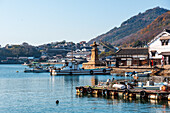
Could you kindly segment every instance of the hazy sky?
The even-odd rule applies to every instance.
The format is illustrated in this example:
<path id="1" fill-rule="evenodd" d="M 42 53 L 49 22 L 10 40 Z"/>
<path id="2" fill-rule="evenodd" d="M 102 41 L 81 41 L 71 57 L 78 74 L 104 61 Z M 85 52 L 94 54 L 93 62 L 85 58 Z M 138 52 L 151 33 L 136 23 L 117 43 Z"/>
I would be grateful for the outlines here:
<path id="1" fill-rule="evenodd" d="M 66 40 L 68 41 L 79 42 L 84 40 L 87 41 L 99 35 L 108 31 L 116 26 L 119 27 L 122 22 L 133 16 L 138 14 L 140 12 L 144 12 L 145 10 L 159 6 L 163 8 L 170 9 L 170 0 L 0 0 L 0 45 L 5 46 L 3 45 L 10 44 L 20 44 L 23 42 L 27 42 L 33 45 L 39 45 L 45 43 Z"/>

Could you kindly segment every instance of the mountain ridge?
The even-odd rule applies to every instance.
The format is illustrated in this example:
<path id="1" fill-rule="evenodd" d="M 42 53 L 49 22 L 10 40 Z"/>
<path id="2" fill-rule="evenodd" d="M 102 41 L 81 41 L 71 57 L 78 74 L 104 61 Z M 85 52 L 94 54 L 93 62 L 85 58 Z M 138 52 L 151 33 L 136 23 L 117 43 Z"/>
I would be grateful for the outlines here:
<path id="1" fill-rule="evenodd" d="M 129 46 L 128 47 L 130 46 L 137 47 L 141 46 L 140 47 L 145 45 L 161 32 L 164 30 L 162 29 L 169 29 L 170 31 L 170 11 L 167 12 L 157 17 L 151 24 L 147 25 L 148 26 L 140 30 L 135 33 L 130 35 L 131 36 L 124 37 L 124 38 L 117 41 L 116 43 L 120 43 L 120 45 L 124 45 L 125 47 Z"/>
<path id="2" fill-rule="evenodd" d="M 100 40 L 109 42 L 113 44 L 113 45 L 120 46 L 120 44 L 118 43 L 114 43 L 118 40 L 123 39 L 123 38 L 128 36 L 144 28 L 148 25 L 152 23 L 157 17 L 168 11 L 169 11 L 169 10 L 162 8 L 158 7 L 154 7 L 156 8 L 146 10 L 144 13 L 140 13 L 137 15 L 133 16 L 125 21 L 119 26 L 121 27 L 115 27 L 109 31 L 92 39 L 88 42 L 90 44 L 94 42 L 92 41 L 100 42 Z"/>

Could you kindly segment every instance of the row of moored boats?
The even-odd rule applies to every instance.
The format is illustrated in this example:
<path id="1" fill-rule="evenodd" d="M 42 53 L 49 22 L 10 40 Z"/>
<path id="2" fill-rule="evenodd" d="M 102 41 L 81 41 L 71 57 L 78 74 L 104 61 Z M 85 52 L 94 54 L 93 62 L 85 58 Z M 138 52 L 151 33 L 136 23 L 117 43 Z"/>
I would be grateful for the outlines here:
<path id="1" fill-rule="evenodd" d="M 110 75 L 111 69 L 112 68 L 102 68 L 90 69 L 86 69 L 79 67 L 79 64 L 78 66 L 77 62 L 72 62 L 68 63 L 64 64 L 65 65 L 61 67 L 49 66 L 44 66 L 37 64 L 39 65 L 33 66 L 30 68 L 25 68 L 24 72 L 28 73 L 32 72 L 33 73 L 39 73 L 50 72 L 50 75 Z"/>
<path id="2" fill-rule="evenodd" d="M 51 76 L 52 75 L 110 75 L 111 73 L 111 68 L 103 68 L 89 69 L 85 69 L 81 67 L 80 66 L 76 61 L 71 61 L 73 62 L 65 63 L 64 66 L 60 67 L 45 65 L 44 66 L 39 64 L 38 63 L 30 66 L 29 64 L 29 67 L 31 68 L 25 68 L 24 72 L 29 73 L 42 73 L 49 72 Z M 125 72 L 125 76 L 130 76 L 135 78 L 136 77 L 149 77 L 152 72 L 151 71 L 139 72 L 133 71 L 135 72 Z"/>

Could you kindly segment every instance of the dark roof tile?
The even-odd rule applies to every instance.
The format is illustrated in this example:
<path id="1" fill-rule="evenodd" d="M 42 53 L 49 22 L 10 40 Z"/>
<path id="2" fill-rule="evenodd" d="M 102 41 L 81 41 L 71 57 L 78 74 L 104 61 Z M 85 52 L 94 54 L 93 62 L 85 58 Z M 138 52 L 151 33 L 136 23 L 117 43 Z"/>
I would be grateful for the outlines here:
<path id="1" fill-rule="evenodd" d="M 122 48 L 124 49 L 120 49 L 116 54 L 117 55 L 148 55 L 148 48 Z"/>

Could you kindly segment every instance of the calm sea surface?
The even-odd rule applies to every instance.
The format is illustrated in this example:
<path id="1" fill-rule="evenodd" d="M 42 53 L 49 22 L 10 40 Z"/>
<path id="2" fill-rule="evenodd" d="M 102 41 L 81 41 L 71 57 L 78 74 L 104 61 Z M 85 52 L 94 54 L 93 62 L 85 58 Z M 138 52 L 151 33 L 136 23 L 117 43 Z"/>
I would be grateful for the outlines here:
<path id="1" fill-rule="evenodd" d="M 129 113 L 134 113 L 138 112 L 147 113 L 149 112 L 154 113 L 170 112 L 170 102 L 166 101 L 156 101 L 152 100 L 148 101 L 132 100 L 116 99 L 100 97 L 90 96 L 80 96 L 76 95 L 75 86 L 90 85 L 95 81 L 105 81 L 109 78 L 110 80 L 113 76 L 112 75 L 86 76 L 53 76 L 51 77 L 49 73 L 23 73 L 25 66 L 19 65 L 0 65 L 0 112 L 3 113 L 19 113 L 17 112 L 24 113 L 30 112 L 39 113 L 50 113 L 54 112 L 69 113 L 94 113 L 94 112 L 98 113 L 102 112 Z M 57 106 L 55 102 L 57 100 L 61 101 Z M 121 79 L 124 77 L 118 77 L 115 79 Z M 16 73 L 17 70 L 20 73 Z"/>

